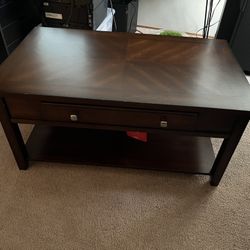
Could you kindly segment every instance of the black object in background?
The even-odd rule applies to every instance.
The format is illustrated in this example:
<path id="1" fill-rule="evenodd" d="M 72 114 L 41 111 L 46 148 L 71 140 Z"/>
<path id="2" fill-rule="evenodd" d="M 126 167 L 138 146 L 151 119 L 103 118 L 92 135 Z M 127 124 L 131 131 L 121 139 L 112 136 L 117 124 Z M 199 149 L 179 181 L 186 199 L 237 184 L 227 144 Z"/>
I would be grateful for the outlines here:
<path id="1" fill-rule="evenodd" d="M 33 0 L 12 1 L 10 0 L 1 0 L 0 3 L 0 63 L 12 52 L 29 32 L 33 27 L 40 23 L 40 12 L 39 1 Z"/>
<path id="2" fill-rule="evenodd" d="M 126 32 L 133 32 L 133 34 L 136 30 L 137 25 L 138 9 L 138 0 L 113 0 L 113 7 L 115 10 L 115 19 L 117 26 L 117 30 L 115 29 L 115 25 L 113 25 L 113 31 Z"/>
<path id="3" fill-rule="evenodd" d="M 238 1 L 232 0 L 227 0 L 224 10 L 217 33 L 216 37 L 219 39 L 224 39 L 228 41 L 229 42 L 231 38 L 236 25 L 238 19 L 240 15 L 240 11 L 241 1 L 237 0 Z"/>
<path id="4" fill-rule="evenodd" d="M 241 66 L 244 71 L 248 74 L 250 74 L 250 0 L 244 0 L 238 1 L 232 0 L 228 0 L 226 4 L 220 25 L 216 37 L 219 39 L 226 39 L 229 43 L 231 47 L 233 52 Z"/>
<path id="5" fill-rule="evenodd" d="M 96 30 L 105 18 L 107 14 L 107 0 L 60 0 L 62 1 L 54 0 L 43 0 L 43 16 L 42 20 L 43 26 L 71 28 Z"/>

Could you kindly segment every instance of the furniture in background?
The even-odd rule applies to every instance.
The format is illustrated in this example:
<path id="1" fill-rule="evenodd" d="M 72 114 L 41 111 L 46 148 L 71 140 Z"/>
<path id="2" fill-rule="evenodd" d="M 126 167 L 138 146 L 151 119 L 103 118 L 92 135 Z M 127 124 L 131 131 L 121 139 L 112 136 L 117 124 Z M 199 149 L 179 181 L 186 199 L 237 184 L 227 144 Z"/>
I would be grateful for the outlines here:
<path id="1" fill-rule="evenodd" d="M 235 56 L 240 64 L 245 73 L 250 74 L 250 15 L 250 0 L 233 1 L 235 0 L 228 0 L 222 18 L 218 31 L 217 36 L 218 39 L 226 39 L 229 43 Z"/>
<path id="2" fill-rule="evenodd" d="M 39 15 L 35 6 L 35 1 L 30 0 L 18 1 L 6 0 L 4 1 L 0 1 L 0 63 L 15 49 L 22 40 L 35 25 L 39 23 Z"/>
<path id="3" fill-rule="evenodd" d="M 218 185 L 250 118 L 250 86 L 225 41 L 188 38 L 178 38 L 149 35 L 140 35 L 128 33 L 96 32 L 82 30 L 36 27 L 16 50 L 14 55 L 6 59 L 0 67 L 0 120 L 18 165 L 20 169 L 27 169 L 29 162 L 34 160 L 67 162 L 176 171 L 197 174 L 206 174 L 211 176 L 211 185 Z M 17 123 L 28 123 L 36 125 L 25 145 Z M 126 131 L 140 131 L 148 133 L 148 139 L 146 143 L 132 139 L 126 135 Z M 225 138 L 215 159 L 212 147 L 210 137 Z"/>
<path id="4" fill-rule="evenodd" d="M 113 7 L 115 10 L 115 17 L 116 25 L 117 26 L 113 25 L 113 31 L 124 32 L 130 32 L 135 33 L 137 27 L 138 7 L 138 0 L 113 0 Z"/>
<path id="5" fill-rule="evenodd" d="M 83 29 L 96 30 L 106 17 L 107 13 L 107 0 L 65 0 L 61 1 L 55 0 L 48 0 L 43 2 L 43 7 L 41 11 L 42 13 L 42 22 L 43 26 L 52 27 L 70 28 L 79 29 Z"/>
<path id="6" fill-rule="evenodd" d="M 76 28 L 83 29 L 97 30 L 99 26 L 106 17 L 107 7 L 107 3 L 109 7 L 114 9 L 114 20 L 113 31 L 126 32 L 136 32 L 138 9 L 138 0 L 93 0 L 89 1 L 83 0 L 74 0 L 76 1 L 68 0 L 61 1 L 53 0 L 49 0 L 43 3 L 43 18 L 42 20 L 43 26 L 54 27 Z"/>

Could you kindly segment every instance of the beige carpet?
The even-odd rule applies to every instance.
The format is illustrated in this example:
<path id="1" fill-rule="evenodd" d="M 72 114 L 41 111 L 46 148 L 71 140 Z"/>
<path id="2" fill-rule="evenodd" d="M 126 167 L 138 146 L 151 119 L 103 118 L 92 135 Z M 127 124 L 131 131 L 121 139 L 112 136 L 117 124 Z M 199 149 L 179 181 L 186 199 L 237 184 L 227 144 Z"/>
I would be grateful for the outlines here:
<path id="1" fill-rule="evenodd" d="M 250 127 L 248 127 L 219 187 L 215 188 L 210 186 L 208 177 L 148 171 L 93 167 L 83 167 L 79 166 L 47 163 L 36 163 L 26 171 L 18 171 L 14 159 L 7 143 L 1 127 L 0 128 L 0 249 L 54 249 L 79 249 L 90 250 L 97 249 L 118 250 L 178 249 L 250 249 Z M 25 135 L 30 127 L 25 127 Z"/>

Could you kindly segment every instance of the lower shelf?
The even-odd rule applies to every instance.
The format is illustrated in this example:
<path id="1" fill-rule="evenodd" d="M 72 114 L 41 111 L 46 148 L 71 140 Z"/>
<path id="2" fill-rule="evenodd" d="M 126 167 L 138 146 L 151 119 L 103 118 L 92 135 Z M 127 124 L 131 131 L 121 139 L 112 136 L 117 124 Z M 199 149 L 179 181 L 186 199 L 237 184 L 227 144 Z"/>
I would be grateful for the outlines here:
<path id="1" fill-rule="evenodd" d="M 209 138 L 201 137 L 169 135 L 165 133 L 157 134 L 149 134 L 147 144 L 128 137 L 125 132 L 118 131 L 96 130 L 77 128 L 54 127 L 44 126 L 35 126 L 27 142 L 27 148 L 29 155 L 31 161 L 44 161 L 74 163 L 87 164 L 133 168 L 137 168 L 159 170 L 164 170 L 198 174 L 209 174 L 214 160 L 214 155 L 211 142 Z"/>

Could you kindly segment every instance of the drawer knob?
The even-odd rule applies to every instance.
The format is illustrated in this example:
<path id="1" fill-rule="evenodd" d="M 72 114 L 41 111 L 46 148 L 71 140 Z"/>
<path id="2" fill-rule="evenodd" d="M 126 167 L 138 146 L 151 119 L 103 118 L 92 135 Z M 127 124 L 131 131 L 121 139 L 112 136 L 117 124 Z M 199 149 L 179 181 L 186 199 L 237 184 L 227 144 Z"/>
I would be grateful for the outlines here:
<path id="1" fill-rule="evenodd" d="M 165 128 L 167 128 L 168 124 L 168 122 L 166 121 L 161 121 L 160 123 L 160 127 Z"/>
<path id="2" fill-rule="evenodd" d="M 73 121 L 77 121 L 78 119 L 77 115 L 73 114 L 70 115 L 70 120 Z"/>

